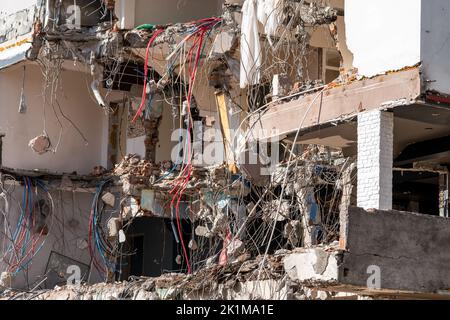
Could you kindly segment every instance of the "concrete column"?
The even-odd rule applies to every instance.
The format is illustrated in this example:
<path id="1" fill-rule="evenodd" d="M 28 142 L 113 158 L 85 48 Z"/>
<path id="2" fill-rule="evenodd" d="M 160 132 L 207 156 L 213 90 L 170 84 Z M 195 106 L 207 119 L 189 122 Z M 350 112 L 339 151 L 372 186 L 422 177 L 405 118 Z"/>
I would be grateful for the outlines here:
<path id="1" fill-rule="evenodd" d="M 448 193 L 448 172 L 447 174 L 441 173 L 439 177 L 439 208 L 440 216 L 443 217 L 449 217 L 448 210 L 448 201 L 449 197 Z M 1 136 L 0 134 L 0 138 L 1 140 Z M 0 164 L 1 166 L 1 161 Z"/>
<path id="2" fill-rule="evenodd" d="M 393 113 L 375 110 L 358 114 L 358 155 L 357 168 L 358 172 L 357 195 L 357 203 L 359 207 L 366 209 L 391 210 L 392 206 L 393 170 L 393 135 L 394 117 Z"/>
<path id="3" fill-rule="evenodd" d="M 119 21 L 119 27 L 122 29 L 133 29 L 135 26 L 135 13 L 136 7 L 135 0 L 118 0 L 116 1 L 115 10 L 116 16 L 118 17 Z"/>

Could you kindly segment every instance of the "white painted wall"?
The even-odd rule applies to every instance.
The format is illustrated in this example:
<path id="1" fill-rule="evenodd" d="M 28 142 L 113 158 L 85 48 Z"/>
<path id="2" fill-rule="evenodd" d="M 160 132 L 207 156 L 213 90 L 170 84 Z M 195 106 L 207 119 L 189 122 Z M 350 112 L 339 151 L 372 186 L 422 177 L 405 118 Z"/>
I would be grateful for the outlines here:
<path id="1" fill-rule="evenodd" d="M 392 70 L 396 70 L 419 63 L 421 59 L 421 8 L 435 1 L 409 0 L 379 0 L 375 1 L 345 0 L 345 16 L 347 45 L 354 56 L 353 66 L 358 68 L 360 74 L 366 76 L 372 76 Z"/>
<path id="2" fill-rule="evenodd" d="M 92 94 L 88 88 L 91 79 L 89 75 L 80 72 L 66 71 L 61 72 L 61 85 L 58 91 L 58 98 L 64 112 L 81 130 L 88 140 L 89 144 L 87 146 L 67 120 L 62 119 L 63 131 L 61 142 L 57 152 L 40 155 L 33 152 L 28 146 L 29 141 L 43 132 L 44 127 L 42 85 L 43 81 L 41 71 L 38 66 L 29 64 L 26 68 L 25 96 L 28 109 L 26 114 L 19 114 L 18 112 L 22 83 L 23 67 L 16 66 L 0 72 L 0 131 L 7 135 L 3 140 L 3 165 L 11 168 L 48 170 L 54 172 L 71 172 L 76 171 L 80 174 L 89 174 L 95 166 L 106 165 L 106 156 L 107 136 L 103 131 L 108 122 L 103 110 L 91 99 Z M 46 120 L 47 132 L 55 146 L 57 144 L 60 129 L 59 125 L 51 106 L 46 106 Z"/>
<path id="3" fill-rule="evenodd" d="M 426 89 L 431 90 L 436 90 L 450 95 L 450 61 L 449 57 L 450 51 L 450 30 L 448 26 L 450 19 L 450 1 L 446 0 L 422 0 L 422 29 L 421 38 L 422 36 L 421 46 L 423 69 L 422 67 L 424 80 L 432 80 L 429 82 L 425 82 Z"/>
<path id="4" fill-rule="evenodd" d="M 0 5 L 0 11 L 1 13 L 10 14 L 27 8 L 37 3 L 39 1 L 37 0 L 13 0 L 15 1 L 9 0 L 3 0 Z"/>

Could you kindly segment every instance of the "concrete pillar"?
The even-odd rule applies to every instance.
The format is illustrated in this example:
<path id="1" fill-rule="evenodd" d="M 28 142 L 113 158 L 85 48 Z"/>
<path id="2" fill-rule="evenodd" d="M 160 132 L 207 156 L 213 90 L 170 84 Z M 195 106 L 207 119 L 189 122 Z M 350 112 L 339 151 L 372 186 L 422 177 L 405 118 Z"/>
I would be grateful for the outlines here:
<path id="1" fill-rule="evenodd" d="M 394 117 L 393 113 L 389 112 L 375 110 L 358 114 L 358 155 L 357 168 L 358 172 L 357 193 L 357 203 L 359 207 L 366 209 L 391 210 L 392 206 L 393 170 L 393 135 Z"/>
<path id="2" fill-rule="evenodd" d="M 135 0 L 118 0 L 116 1 L 115 10 L 116 16 L 118 17 L 119 21 L 119 27 L 122 29 L 133 29 L 135 26 L 135 15 L 136 5 Z"/>
<path id="3" fill-rule="evenodd" d="M 448 190 L 448 173 L 441 173 L 439 176 L 439 208 L 440 216 L 443 217 L 449 217 L 448 206 L 449 193 Z M 0 164 L 1 166 L 1 161 Z"/>

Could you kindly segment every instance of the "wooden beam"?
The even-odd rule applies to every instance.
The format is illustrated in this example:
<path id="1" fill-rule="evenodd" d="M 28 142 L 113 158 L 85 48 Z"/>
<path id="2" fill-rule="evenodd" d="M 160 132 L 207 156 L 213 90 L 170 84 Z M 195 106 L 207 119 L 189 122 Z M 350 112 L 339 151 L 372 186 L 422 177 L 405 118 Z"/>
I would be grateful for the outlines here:
<path id="1" fill-rule="evenodd" d="M 218 91 L 214 94 L 216 95 L 216 100 L 220 121 L 222 132 L 223 140 L 225 151 L 226 161 L 228 165 L 229 171 L 234 174 L 238 172 L 234 157 L 233 149 L 233 143 L 231 135 L 230 126 L 230 121 L 228 115 L 228 110 L 226 102 L 226 96 L 222 91 Z"/>

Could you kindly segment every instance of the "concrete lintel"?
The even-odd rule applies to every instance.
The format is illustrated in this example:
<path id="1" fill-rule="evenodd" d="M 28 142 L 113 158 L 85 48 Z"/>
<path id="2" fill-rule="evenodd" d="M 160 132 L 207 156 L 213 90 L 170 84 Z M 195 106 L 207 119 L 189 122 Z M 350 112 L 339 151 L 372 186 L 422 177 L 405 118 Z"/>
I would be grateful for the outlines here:
<path id="1" fill-rule="evenodd" d="M 418 67 L 409 69 L 351 82 L 346 84 L 325 89 L 322 93 L 316 92 L 307 94 L 296 100 L 269 107 L 269 110 L 255 116 L 255 129 L 261 129 L 266 133 L 262 135 L 262 139 L 268 139 L 277 136 L 285 136 L 294 133 L 298 130 L 301 120 L 305 118 L 302 128 L 303 131 L 335 121 L 349 119 L 361 112 L 379 109 L 380 110 L 390 109 L 400 104 L 412 104 L 421 95 L 421 82 L 420 71 Z M 278 130 L 275 135 L 272 130 Z"/>

